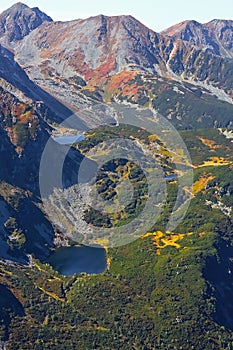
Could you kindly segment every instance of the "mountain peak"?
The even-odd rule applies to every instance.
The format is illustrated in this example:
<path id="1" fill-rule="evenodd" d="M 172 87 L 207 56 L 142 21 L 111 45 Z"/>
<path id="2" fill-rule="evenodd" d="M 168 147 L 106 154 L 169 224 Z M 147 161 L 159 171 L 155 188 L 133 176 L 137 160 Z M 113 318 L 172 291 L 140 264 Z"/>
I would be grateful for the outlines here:
<path id="1" fill-rule="evenodd" d="M 177 38 L 181 38 L 180 35 L 183 32 L 187 30 L 187 28 L 191 28 L 200 27 L 201 25 L 200 23 L 194 20 L 186 20 L 181 22 L 177 24 L 176 24 L 161 32 L 161 34 L 164 34 L 177 39 Z"/>
<path id="2" fill-rule="evenodd" d="M 0 14 L 0 34 L 1 42 L 6 44 L 20 40 L 27 35 L 33 30 L 40 26 L 44 21 L 52 22 L 52 18 L 48 16 L 37 7 L 33 8 L 29 7 L 23 3 L 18 2 Z"/>
<path id="3" fill-rule="evenodd" d="M 198 22 L 194 21 L 185 21 L 175 25 L 162 32 L 162 34 L 166 35 L 170 37 L 175 40 L 180 39 L 188 42 L 193 45 L 197 46 L 203 49 L 206 49 L 210 52 L 216 55 L 231 58 L 233 57 L 233 21 L 231 20 L 214 19 L 209 22 L 202 24 Z"/>
<path id="4" fill-rule="evenodd" d="M 18 9 L 22 8 L 21 9 L 25 8 L 29 8 L 27 5 L 21 2 L 18 2 L 14 4 L 8 9 L 18 8 Z"/>
<path id="5" fill-rule="evenodd" d="M 218 19 L 214 19 L 209 22 L 203 25 L 208 28 L 215 28 L 216 26 L 227 27 L 233 27 L 233 20 Z"/>

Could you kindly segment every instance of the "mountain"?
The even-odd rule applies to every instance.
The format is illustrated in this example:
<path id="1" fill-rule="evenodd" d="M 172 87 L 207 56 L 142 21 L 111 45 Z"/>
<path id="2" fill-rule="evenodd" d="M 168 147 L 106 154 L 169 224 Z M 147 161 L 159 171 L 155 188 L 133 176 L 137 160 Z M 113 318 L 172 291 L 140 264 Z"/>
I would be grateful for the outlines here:
<path id="1" fill-rule="evenodd" d="M 0 37 L 1 37 L 0 41 L 6 45 L 10 45 L 10 43 L 20 40 L 27 35 L 33 30 L 38 27 L 44 22 L 50 22 L 53 20 L 48 16 L 44 13 L 40 11 L 37 7 L 31 8 L 26 5 L 22 3 L 18 2 L 11 7 L 5 11 L 0 15 Z"/>
<path id="2" fill-rule="evenodd" d="M 57 76 L 63 78 L 70 78 L 79 73 L 85 80 L 106 78 L 110 74 L 118 73 L 123 70 L 131 68 L 136 69 L 146 68 L 153 71 L 154 64 L 158 64 L 158 58 L 152 53 L 153 49 L 153 44 L 159 41 L 157 34 L 147 28 L 131 16 L 124 16 L 108 17 L 102 15 L 82 20 L 67 22 L 45 23 L 19 44 L 15 49 L 19 62 L 33 70 L 35 61 L 37 61 L 41 73 L 50 77 Z"/>
<path id="3" fill-rule="evenodd" d="M 176 126 L 182 128 L 188 125 L 188 104 L 194 111 L 191 126 L 199 127 L 204 126 L 228 126 L 232 118 L 233 78 L 231 72 L 233 68 L 233 60 L 217 55 L 213 51 L 215 46 L 210 50 L 203 49 L 203 37 L 204 29 L 196 22 L 192 23 L 198 40 L 190 42 L 166 35 L 155 33 L 131 16 L 119 16 L 109 17 L 101 15 L 82 20 L 77 20 L 69 22 L 45 22 L 24 38 L 13 45 L 16 60 L 25 70 L 32 80 L 51 95 L 57 98 L 70 109 L 78 113 L 84 123 L 87 116 L 83 115 L 83 105 L 91 107 L 93 99 L 100 103 L 125 100 L 147 106 L 151 103 L 158 112 L 174 115 L 173 121 Z M 167 110 L 158 106 L 158 100 L 152 96 L 158 95 L 155 91 L 162 80 L 167 89 L 160 89 L 159 97 L 164 101 L 171 98 L 167 93 L 169 89 L 175 99 L 182 84 L 184 88 L 184 98 L 178 94 L 180 103 L 170 104 Z M 213 108 L 213 96 L 215 100 L 214 104 L 224 105 L 228 111 L 223 118 L 217 107 Z M 196 111 L 198 105 L 204 102 L 206 106 L 204 112 Z"/>
<path id="4" fill-rule="evenodd" d="M 82 20 L 67 22 L 44 23 L 21 41 L 14 48 L 17 59 L 27 70 L 31 77 L 47 79 L 62 79 L 73 78 L 78 73 L 85 81 L 91 81 L 92 85 L 99 84 L 110 76 L 126 70 L 130 72 L 138 70 L 175 78 L 174 74 L 182 79 L 182 75 L 189 79 L 197 78 L 197 81 L 210 80 L 215 80 L 212 61 L 219 66 L 224 65 L 224 59 L 217 58 L 210 51 L 202 49 L 211 40 L 204 36 L 205 30 L 196 22 L 192 23 L 193 32 L 196 33 L 193 40 L 182 40 L 178 37 L 171 38 L 167 35 L 158 34 L 149 29 L 131 16 L 121 16 L 109 17 L 101 15 Z M 202 72 L 203 68 L 200 63 L 205 62 L 207 71 L 204 78 Z M 188 28 L 192 25 L 187 22 L 184 26 Z M 211 29 L 215 30 L 213 22 Z M 181 39 L 185 35 L 180 35 Z"/>
<path id="5" fill-rule="evenodd" d="M 155 33 L 131 16 L 99 16 L 67 22 L 56 22 L 38 9 L 18 3 L 0 15 L 0 261 L 0 348 L 15 349 L 141 349 L 145 350 L 166 349 L 230 349 L 232 345 L 233 315 L 232 209 L 233 205 L 232 158 L 233 91 L 232 22 L 216 20 L 203 24 L 193 21 L 186 21 L 162 33 Z M 157 185 L 151 189 L 143 170 L 139 165 L 147 164 L 147 153 L 154 158 L 165 175 L 167 193 L 160 204 L 161 214 L 151 229 L 138 239 L 124 246 L 106 249 L 106 271 L 98 275 L 62 276 L 45 262 L 58 249 L 69 253 L 69 249 L 82 250 L 78 243 L 89 242 L 89 238 L 104 246 L 108 243 L 103 235 L 106 227 L 122 229 L 144 209 L 149 193 L 157 193 Z M 90 205 L 89 188 L 84 187 L 98 156 L 110 155 L 114 145 L 111 140 L 121 138 L 124 154 L 128 155 L 127 139 L 141 147 L 145 157 L 139 164 L 125 158 L 110 160 L 99 169 L 96 181 L 97 197 L 111 202 L 105 214 Z M 168 149 L 166 143 L 156 133 L 152 135 L 142 127 L 149 109 L 151 123 L 158 121 L 161 114 L 178 129 L 190 154 L 194 178 L 193 188 L 181 187 L 187 165 L 183 150 L 179 146 Z M 191 195 L 191 202 L 185 217 L 173 233 L 166 229 L 173 207 L 179 211 L 186 202 L 187 195 Z M 71 146 L 60 145 L 51 135 L 75 134 L 86 131 L 84 140 Z M 124 114 L 140 122 L 140 129 L 124 124 L 116 125 Z M 45 172 L 39 168 L 48 139 L 53 151 L 43 163 Z M 80 164 L 84 158 L 87 162 L 87 170 L 79 184 L 83 191 L 77 185 Z M 47 194 L 40 193 L 39 180 L 45 180 Z M 116 201 L 119 212 L 112 213 L 112 201 Z M 177 178 L 175 161 L 182 166 Z M 72 116 L 69 125 L 59 124 Z M 100 240 L 96 241 L 97 226 L 100 230 Z M 130 196 L 126 207 L 120 202 Z"/>
<path id="6" fill-rule="evenodd" d="M 0 44 L 0 133 L 1 137 L 0 158 L 1 167 L 0 172 L 0 205 L 1 209 L 0 224 L 0 239 L 1 245 L 0 254 L 2 258 L 25 264 L 28 263 L 28 254 L 32 254 L 40 259 L 44 258 L 50 254 L 50 249 L 54 246 L 54 242 L 57 232 L 46 217 L 40 206 L 39 191 L 39 170 L 41 157 L 52 130 L 51 123 L 63 120 L 66 116 L 70 116 L 72 112 L 30 80 L 26 73 L 15 60 L 13 53 Z M 74 150 L 69 152 L 66 159 L 73 158 L 72 169 L 68 168 L 69 180 L 76 176 L 75 164 L 81 160 L 80 153 Z M 63 146 L 59 146 L 54 141 L 54 148 L 56 155 L 65 151 Z M 33 220 L 29 220 L 32 214 Z"/>
<path id="7" fill-rule="evenodd" d="M 7 38 L 11 35 L 11 28 L 23 19 L 30 24 L 34 15 L 39 18 L 36 25 L 30 25 L 30 29 L 16 41 L 11 41 L 11 48 L 15 55 L 15 59 L 27 73 L 31 79 L 52 97 L 58 100 L 71 112 L 78 112 L 83 123 L 86 117 L 82 115 L 83 105 L 92 105 L 92 99 L 103 102 L 124 97 L 125 92 L 119 95 L 119 91 L 123 85 L 127 85 L 127 95 L 130 100 L 135 100 L 135 91 L 129 89 L 129 81 L 135 81 L 137 75 L 145 73 L 155 77 L 160 77 L 168 81 L 173 81 L 177 89 L 180 83 L 186 84 L 188 82 L 195 86 L 199 86 L 199 91 L 206 92 L 215 96 L 219 99 L 231 104 L 233 80 L 231 73 L 233 64 L 230 59 L 231 31 L 231 21 L 225 21 L 215 20 L 205 25 L 192 21 L 186 21 L 160 34 L 154 32 L 131 16 L 117 16 L 109 17 L 101 15 L 82 20 L 78 20 L 67 22 L 52 22 L 51 19 L 38 10 L 29 8 L 25 5 L 18 3 L 2 14 L 2 27 L 8 17 L 15 18 L 11 27 L 4 27 Z M 49 103 L 50 98 L 46 98 L 51 107 L 55 107 L 58 103 Z M 137 95 L 140 95 L 140 86 L 136 86 Z M 222 52 L 227 49 L 229 54 L 223 56 Z M 23 12 L 23 16 L 15 16 L 21 11 Z M 148 100 L 148 95 L 145 99 L 140 96 L 139 100 Z M 182 107 L 177 113 L 182 116 Z M 225 124 L 229 124 L 229 118 Z M 56 108 L 57 113 L 60 108 Z"/>
<path id="8" fill-rule="evenodd" d="M 166 35 L 174 39 L 174 40 L 181 39 L 212 53 L 226 58 L 233 58 L 233 20 L 220 20 L 216 19 L 204 24 L 202 24 L 194 20 L 186 21 L 182 22 L 171 27 L 161 33 L 162 35 Z"/>
<path id="9" fill-rule="evenodd" d="M 61 122 L 65 119 L 72 115 L 75 112 L 64 104 L 60 102 L 56 95 L 54 96 L 42 88 L 34 82 L 29 78 L 26 72 L 17 62 L 13 53 L 0 44 L 0 72 L 1 86 L 8 91 L 24 102 L 35 105 L 42 106 L 49 111 L 45 113 L 46 118 L 50 119 L 50 122 Z M 84 131 L 87 127 L 84 120 L 83 122 L 80 118 L 79 123 L 79 128 Z M 76 116 L 76 117 L 78 121 L 78 116 Z"/>

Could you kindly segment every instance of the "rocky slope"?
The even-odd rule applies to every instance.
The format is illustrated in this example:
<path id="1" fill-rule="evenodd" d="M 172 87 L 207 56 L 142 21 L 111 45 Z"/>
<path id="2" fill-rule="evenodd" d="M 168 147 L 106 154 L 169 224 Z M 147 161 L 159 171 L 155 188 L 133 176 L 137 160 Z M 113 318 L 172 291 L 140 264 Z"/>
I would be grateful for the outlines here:
<path id="1" fill-rule="evenodd" d="M 1 245 L 0 254 L 2 258 L 25 263 L 28 259 L 26 255 L 31 254 L 39 258 L 45 258 L 49 253 L 49 249 L 53 247 L 57 232 L 46 217 L 40 206 L 39 191 L 39 169 L 41 157 L 52 130 L 50 123 L 70 115 L 69 110 L 46 92 L 32 82 L 24 71 L 15 61 L 12 52 L 0 45 L 0 133 L 1 137 L 0 158 L 0 205 L 1 209 L 0 222 L 0 241 Z M 57 145 L 54 141 L 54 150 L 56 155 L 64 151 L 64 147 Z M 76 175 L 76 167 L 69 165 L 74 171 L 66 170 L 69 177 L 68 184 L 72 179 L 72 174 Z M 80 156 L 78 151 L 68 154 L 68 161 L 70 156 L 78 161 Z M 53 111 L 48 106 L 52 107 Z"/>
<path id="2" fill-rule="evenodd" d="M 1 167 L 0 170 L 0 206 L 1 210 L 0 219 L 0 256 L 5 259 L 16 261 L 24 263 L 28 260 L 27 255 L 32 254 L 37 258 L 42 259 L 49 255 L 51 247 L 54 247 L 54 241 L 59 242 L 59 233 L 48 220 L 41 204 L 39 186 L 39 173 L 41 157 L 46 144 L 50 137 L 51 131 L 51 127 L 47 122 L 52 114 L 48 107 L 42 102 L 39 103 L 29 98 L 20 90 L 1 78 L 0 97 L 0 133 L 1 137 L 0 158 Z M 76 177 L 78 165 L 82 158 L 78 151 L 71 149 L 64 163 L 63 181 L 66 186 L 70 186 Z M 58 144 L 54 141 L 50 139 L 53 144 L 54 159 L 50 158 L 50 162 L 49 167 L 53 167 L 51 162 L 55 162 L 59 155 L 67 151 L 66 147 Z M 54 175 L 49 172 L 49 175 L 52 179 Z"/>
<path id="3" fill-rule="evenodd" d="M 154 76 L 160 76 L 166 79 L 183 82 L 188 81 L 195 85 L 206 88 L 219 98 L 232 103 L 232 91 L 233 79 L 231 73 L 233 63 L 231 59 L 220 56 L 220 49 L 216 50 L 216 45 L 212 39 L 212 44 L 210 45 L 204 29 L 196 21 L 192 24 L 197 39 L 181 40 L 179 36 L 169 37 L 166 33 L 158 34 L 149 29 L 131 16 L 124 16 L 108 17 L 102 15 L 82 20 L 67 22 L 45 22 L 14 46 L 16 58 L 20 65 L 24 67 L 31 78 L 33 80 L 53 95 L 57 94 L 63 103 L 67 103 L 74 108 L 81 96 L 86 95 L 103 102 L 110 85 L 119 83 L 119 73 L 128 82 L 134 78 L 139 73 L 145 72 Z M 215 21 L 209 25 L 211 33 L 215 31 L 214 22 L 218 26 L 222 23 Z M 207 43 L 211 48 L 206 50 Z"/>
<path id="4" fill-rule="evenodd" d="M 44 22 L 50 22 L 53 20 L 48 16 L 37 8 L 31 8 L 26 5 L 22 3 L 18 2 L 0 15 L 0 37 L 1 37 L 0 41 L 6 45 L 10 45 L 13 42 L 20 40 L 27 35 L 33 30 L 39 26 Z"/>
<path id="5" fill-rule="evenodd" d="M 194 21 L 186 21 L 159 34 L 152 31 L 131 16 L 119 16 L 109 17 L 101 15 L 82 20 L 76 20 L 68 22 L 54 22 L 47 16 L 37 9 L 31 9 L 19 2 L 2 14 L 0 20 L 4 28 L 3 43 L 6 37 L 15 55 L 10 60 L 16 60 L 27 73 L 34 85 L 29 81 L 23 72 L 16 75 L 12 73 L 15 68 L 6 70 L 7 66 L 4 61 L 5 79 L 16 78 L 21 74 L 19 89 L 24 81 L 24 89 L 30 90 L 30 98 L 43 101 L 60 118 L 68 117 L 74 112 L 78 113 L 80 130 L 84 130 L 99 121 L 94 111 L 88 115 L 85 111 L 91 111 L 94 103 L 103 103 L 113 100 L 126 99 L 133 102 L 148 105 L 151 99 L 151 106 L 159 111 L 156 100 L 150 96 L 157 96 L 146 88 L 145 80 L 141 86 L 140 76 L 146 75 L 156 91 L 158 85 L 153 82 L 162 78 L 168 87 L 160 90 L 159 95 L 162 100 L 171 98 L 165 96 L 171 81 L 175 90 L 180 90 L 180 86 L 191 83 L 193 92 L 197 86 L 201 96 L 196 95 L 195 100 L 202 104 L 204 94 L 212 95 L 224 102 L 229 113 L 222 112 L 220 126 L 227 126 L 231 118 L 231 109 L 233 90 L 233 80 L 231 72 L 233 68 L 233 62 L 231 58 L 231 37 L 232 25 L 231 21 L 225 21 L 215 20 L 204 25 Z M 183 120 L 182 125 L 187 125 L 185 106 L 169 103 L 169 110 L 178 118 Z M 212 127 L 218 118 L 215 112 L 216 107 L 210 112 L 208 107 L 204 112 L 212 117 Z M 11 38 L 11 29 L 15 34 L 16 27 L 21 29 L 21 35 L 16 38 Z M 101 114 L 104 122 L 109 122 L 112 118 L 111 113 Z M 185 87 L 184 95 L 193 107 L 194 102 Z M 194 113 L 193 118 L 202 119 L 202 114 Z M 12 18 L 8 28 L 5 24 L 7 19 Z M 25 23 L 29 24 L 26 29 Z"/>
<path id="6" fill-rule="evenodd" d="M 162 32 L 161 34 L 169 36 L 175 40 L 180 39 L 188 42 L 214 54 L 227 58 L 233 58 L 233 20 L 221 20 L 215 19 L 207 23 L 203 24 L 196 21 L 185 21 L 175 25 Z"/>

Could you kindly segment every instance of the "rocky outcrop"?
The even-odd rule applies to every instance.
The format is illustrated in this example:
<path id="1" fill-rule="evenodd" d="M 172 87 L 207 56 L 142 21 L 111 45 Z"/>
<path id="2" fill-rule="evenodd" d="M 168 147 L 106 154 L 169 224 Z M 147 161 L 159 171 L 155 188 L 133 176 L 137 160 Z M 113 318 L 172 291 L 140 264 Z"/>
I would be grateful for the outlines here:
<path id="1" fill-rule="evenodd" d="M 161 34 L 169 36 L 175 40 L 180 39 L 188 42 L 212 53 L 226 58 L 233 58 L 233 20 L 220 20 L 216 19 L 204 24 L 194 21 L 185 21 L 171 27 L 161 33 Z"/>
<path id="2" fill-rule="evenodd" d="M 10 45 L 10 43 L 20 40 L 27 35 L 33 30 L 39 26 L 44 22 L 50 22 L 53 20 L 48 16 L 37 8 L 31 8 L 26 5 L 22 3 L 18 2 L 0 15 L 0 37 L 1 37 L 0 41 L 6 45 Z"/>

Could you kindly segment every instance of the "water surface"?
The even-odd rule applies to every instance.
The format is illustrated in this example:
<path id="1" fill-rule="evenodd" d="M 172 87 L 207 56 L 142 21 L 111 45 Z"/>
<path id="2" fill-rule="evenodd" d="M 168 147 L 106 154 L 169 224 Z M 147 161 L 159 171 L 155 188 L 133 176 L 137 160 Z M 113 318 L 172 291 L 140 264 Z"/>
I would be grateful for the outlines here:
<path id="1" fill-rule="evenodd" d="M 83 141 L 85 138 L 85 136 L 81 134 L 81 135 L 64 136 L 62 136 L 54 137 L 54 140 L 58 143 L 62 145 L 69 145 L 73 144 L 77 142 Z"/>
<path id="2" fill-rule="evenodd" d="M 70 276 L 75 274 L 79 274 L 83 272 L 90 274 L 97 274 L 101 273 L 105 271 L 107 267 L 106 256 L 106 252 L 104 248 L 96 248 L 90 247 L 83 246 L 79 247 L 70 247 L 60 248 L 52 255 L 46 260 L 52 267 L 60 273 L 66 276 Z"/>
<path id="3" fill-rule="evenodd" d="M 172 174 L 165 176 L 165 179 L 168 181 L 172 181 L 178 179 L 178 174 L 172 173 Z"/>

